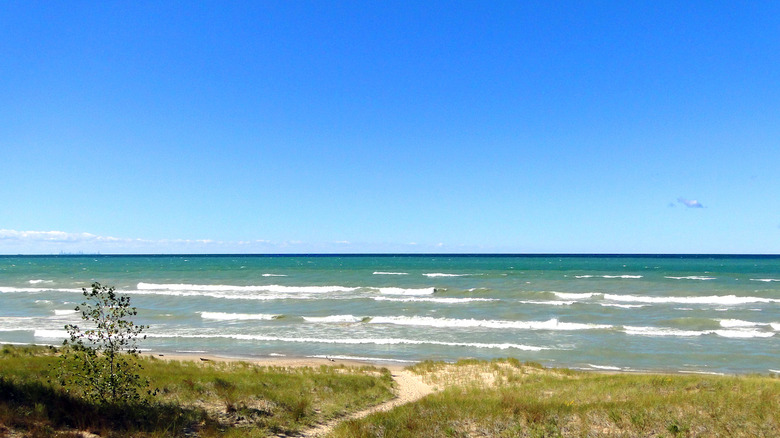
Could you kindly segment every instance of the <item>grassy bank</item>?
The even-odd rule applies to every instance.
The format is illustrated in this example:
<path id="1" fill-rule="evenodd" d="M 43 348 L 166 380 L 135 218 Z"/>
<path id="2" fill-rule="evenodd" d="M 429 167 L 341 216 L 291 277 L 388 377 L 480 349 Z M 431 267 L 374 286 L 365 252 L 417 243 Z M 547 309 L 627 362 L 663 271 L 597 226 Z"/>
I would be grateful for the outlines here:
<path id="1" fill-rule="evenodd" d="M 387 370 L 370 367 L 306 367 L 300 368 L 262 367 L 243 362 L 212 362 L 167 361 L 141 357 L 142 373 L 159 392 L 149 403 L 131 406 L 102 406 L 88 403 L 76 393 L 67 393 L 58 385 L 47 381 L 53 374 L 58 361 L 56 350 L 44 347 L 22 347 L 4 346 L 0 351 L 0 436 L 77 437 L 84 430 L 104 436 L 166 437 L 171 436 L 264 436 L 287 433 L 379 403 L 392 397 L 392 378 Z"/>
<path id="2" fill-rule="evenodd" d="M 421 400 L 360 419 L 342 422 L 332 433 L 331 437 L 678 437 L 780 437 L 780 378 L 763 376 L 668 375 L 587 373 L 561 369 L 546 369 L 537 364 L 510 359 L 491 361 L 462 361 L 455 364 L 424 362 L 411 369 L 437 391 Z M 57 361 L 56 350 L 44 347 L 5 347 L 0 350 L 0 436 L 76 437 L 87 431 L 106 436 L 166 437 L 171 436 L 267 436 L 291 434 L 310 426 L 390 399 L 392 379 L 387 370 L 370 367 L 262 367 L 242 362 L 171 362 L 150 358 L 141 359 L 145 375 L 160 392 L 150 403 L 131 406 L 98 406 L 87 403 L 76 393 L 69 394 L 46 381 Z"/>
<path id="3" fill-rule="evenodd" d="M 464 361 L 454 364 L 425 362 L 413 368 L 429 382 L 442 390 L 417 402 L 400 407 L 392 411 L 342 423 L 332 434 L 336 437 L 581 437 L 588 436 L 627 437 L 697 436 L 716 437 L 780 437 L 780 378 L 756 376 L 655 375 L 586 373 L 543 368 L 536 364 L 524 364 L 512 359 L 489 362 Z"/>

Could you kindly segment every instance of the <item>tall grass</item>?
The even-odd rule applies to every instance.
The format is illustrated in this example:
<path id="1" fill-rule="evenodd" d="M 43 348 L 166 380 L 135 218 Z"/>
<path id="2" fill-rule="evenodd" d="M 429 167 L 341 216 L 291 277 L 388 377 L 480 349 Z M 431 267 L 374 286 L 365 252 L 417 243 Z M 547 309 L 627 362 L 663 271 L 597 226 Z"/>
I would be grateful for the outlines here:
<path id="1" fill-rule="evenodd" d="M 599 436 L 616 437 L 675 436 L 780 437 L 780 379 L 758 376 L 653 375 L 580 373 L 567 370 L 543 369 L 537 364 L 523 364 L 513 361 L 463 362 L 457 364 L 423 363 L 412 368 L 430 382 L 444 389 L 417 402 L 390 411 L 343 423 L 332 434 L 337 437 L 566 437 Z"/>
<path id="2" fill-rule="evenodd" d="M 244 362 L 207 362 L 167 361 L 141 357 L 142 372 L 158 393 L 157 397 L 140 404 L 98 405 L 89 403 L 76 392 L 68 393 L 47 380 L 57 362 L 57 350 L 43 347 L 20 347 L 4 346 L 0 351 L 0 436 L 13 431 L 34 437 L 77 436 L 77 431 L 88 431 L 104 436 L 164 437 L 169 436 L 263 436 L 294 433 L 304 427 L 379 403 L 392 397 L 392 379 L 387 369 L 345 367 L 291 368 L 257 366 Z"/>

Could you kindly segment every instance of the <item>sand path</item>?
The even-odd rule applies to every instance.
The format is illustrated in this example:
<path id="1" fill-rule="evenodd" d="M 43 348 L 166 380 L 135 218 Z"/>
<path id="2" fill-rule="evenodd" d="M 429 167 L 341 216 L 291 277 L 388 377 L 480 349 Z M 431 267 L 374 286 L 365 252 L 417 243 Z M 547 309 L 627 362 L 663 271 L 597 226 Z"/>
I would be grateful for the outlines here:
<path id="1" fill-rule="evenodd" d="M 390 410 L 398 406 L 418 400 L 431 393 L 434 392 L 433 388 L 424 382 L 421 377 L 407 370 L 396 370 L 391 374 L 397 385 L 397 393 L 396 397 L 384 403 L 351 414 L 344 417 L 334 419 L 328 422 L 300 432 L 299 434 L 294 436 L 310 438 L 324 436 L 331 432 L 335 426 L 344 421 L 361 418 L 377 412 L 382 412 Z"/>
<path id="2" fill-rule="evenodd" d="M 324 436 L 331 432 L 334 427 L 343 421 L 362 418 L 376 412 L 388 411 L 398 406 L 418 400 L 435 391 L 433 387 L 425 383 L 420 376 L 397 365 L 383 366 L 390 370 L 392 377 L 396 383 L 396 397 L 386 402 L 327 422 L 308 429 L 303 430 L 296 434 L 282 435 L 276 437 L 298 437 L 307 438 Z M 314 367 L 322 365 L 333 366 L 343 365 L 348 366 L 365 366 L 365 362 L 350 360 L 338 360 L 323 358 L 281 358 L 243 359 L 229 358 L 210 355 L 175 354 L 162 354 L 150 352 L 146 355 L 165 360 L 180 360 L 210 362 L 232 362 L 238 360 L 242 360 L 262 366 L 304 367 Z"/>

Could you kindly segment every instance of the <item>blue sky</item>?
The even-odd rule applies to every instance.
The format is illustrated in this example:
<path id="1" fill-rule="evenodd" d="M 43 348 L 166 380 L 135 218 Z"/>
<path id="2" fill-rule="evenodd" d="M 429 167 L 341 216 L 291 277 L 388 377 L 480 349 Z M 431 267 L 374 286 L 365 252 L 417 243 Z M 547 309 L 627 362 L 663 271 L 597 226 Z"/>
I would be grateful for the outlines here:
<path id="1" fill-rule="evenodd" d="M 320 2 L 289 1 L 269 2 L 44 2 L 11 0 L 0 3 L 0 254 L 98 252 L 107 253 L 463 252 L 690 253 L 780 253 L 780 3 L 774 2 Z"/>

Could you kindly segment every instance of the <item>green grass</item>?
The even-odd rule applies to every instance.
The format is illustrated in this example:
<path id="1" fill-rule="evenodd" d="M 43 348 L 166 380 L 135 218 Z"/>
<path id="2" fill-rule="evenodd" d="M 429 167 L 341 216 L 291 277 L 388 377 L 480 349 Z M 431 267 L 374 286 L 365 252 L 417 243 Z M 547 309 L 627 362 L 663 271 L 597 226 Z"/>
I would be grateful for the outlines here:
<path id="1" fill-rule="evenodd" d="M 142 373 L 159 393 L 146 404 L 114 406 L 90 404 L 81 397 L 78 390 L 67 392 L 57 384 L 48 382 L 48 378 L 54 376 L 58 360 L 56 349 L 44 347 L 22 347 L 4 346 L 0 351 L 0 437 L 11 431 L 34 437 L 76 437 L 78 431 L 89 431 L 104 436 L 166 437 L 171 436 L 264 436 L 280 433 L 292 433 L 305 427 L 380 403 L 392 397 L 392 379 L 388 370 L 371 367 L 332 367 L 304 368 L 260 367 L 244 362 L 183 362 L 141 358 Z"/>
<path id="2" fill-rule="evenodd" d="M 347 421 L 337 427 L 332 437 L 581 437 L 599 436 L 614 437 L 718 437 L 780 437 L 780 379 L 760 376 L 653 375 L 582 373 L 569 370 L 544 369 L 537 364 L 527 364 L 511 359 L 491 362 L 464 361 L 454 364 L 424 362 L 411 368 L 433 385 L 444 389 L 417 402 L 358 420 Z"/>

